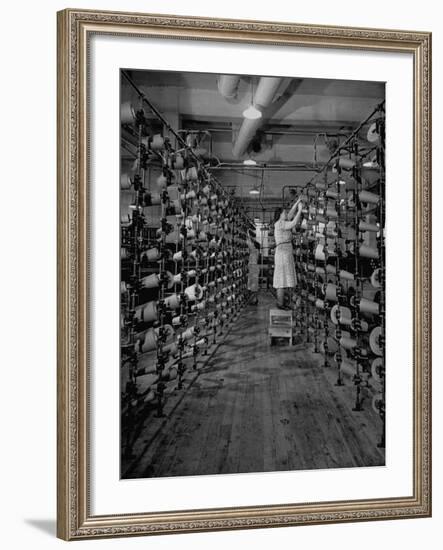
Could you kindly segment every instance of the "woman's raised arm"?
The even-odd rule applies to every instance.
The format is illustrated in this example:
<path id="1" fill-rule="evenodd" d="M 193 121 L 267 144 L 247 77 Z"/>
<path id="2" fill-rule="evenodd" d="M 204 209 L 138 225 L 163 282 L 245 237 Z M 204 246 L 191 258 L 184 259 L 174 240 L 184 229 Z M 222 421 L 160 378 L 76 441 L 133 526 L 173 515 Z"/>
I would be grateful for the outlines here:
<path id="1" fill-rule="evenodd" d="M 297 206 L 298 204 L 298 209 L 297 213 L 293 219 L 289 221 L 285 221 L 284 226 L 286 230 L 292 229 L 296 226 L 300 219 L 303 206 L 299 198 L 296 204 Z"/>
<path id="2" fill-rule="evenodd" d="M 301 199 L 299 198 L 293 205 L 288 213 L 288 220 L 292 220 L 297 210 L 298 204 L 300 203 Z"/>

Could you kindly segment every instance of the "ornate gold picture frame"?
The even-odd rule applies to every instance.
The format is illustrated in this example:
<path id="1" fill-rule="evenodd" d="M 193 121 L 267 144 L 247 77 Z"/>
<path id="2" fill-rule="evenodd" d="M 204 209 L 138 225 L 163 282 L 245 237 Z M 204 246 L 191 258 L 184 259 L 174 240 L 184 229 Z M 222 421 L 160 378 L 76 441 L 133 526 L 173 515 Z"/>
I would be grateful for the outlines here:
<path id="1" fill-rule="evenodd" d="M 431 515 L 431 141 L 431 33 L 421 32 L 321 26 L 271 22 L 208 19 L 204 18 L 67 9 L 58 14 L 58 322 L 58 536 L 66 540 L 90 538 L 177 533 L 406 518 L 427 517 Z M 265 493 L 262 504 L 252 506 L 157 512 L 100 516 L 92 515 L 90 505 L 89 434 L 89 330 L 90 326 L 88 268 L 89 205 L 88 132 L 88 46 L 94 34 L 225 42 L 241 42 L 249 44 L 297 46 L 408 53 L 413 56 L 414 70 L 413 221 L 413 297 L 413 396 L 413 494 L 406 497 L 312 503 L 287 503 L 267 505 Z"/>

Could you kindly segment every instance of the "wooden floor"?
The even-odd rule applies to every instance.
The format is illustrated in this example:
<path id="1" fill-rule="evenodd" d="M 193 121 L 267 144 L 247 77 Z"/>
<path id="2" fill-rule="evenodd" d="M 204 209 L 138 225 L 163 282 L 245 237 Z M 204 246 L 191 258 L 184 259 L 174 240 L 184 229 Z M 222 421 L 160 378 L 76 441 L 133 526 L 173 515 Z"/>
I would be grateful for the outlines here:
<path id="1" fill-rule="evenodd" d="M 377 447 L 381 426 L 380 418 L 372 409 L 369 397 L 363 404 L 364 410 L 359 412 L 352 411 L 355 399 L 355 388 L 350 380 L 345 380 L 345 386 L 335 387 L 336 373 L 334 368 L 323 368 L 322 356 L 313 354 L 307 346 L 270 346 L 267 331 L 268 314 L 273 302 L 271 294 L 264 293 L 259 296 L 259 306 L 247 306 L 207 365 L 184 392 L 174 410 L 163 419 L 146 418 L 133 447 L 134 457 L 122 466 L 122 478 L 173 476 L 329 468 L 341 468 L 384 465 L 384 450 Z"/>

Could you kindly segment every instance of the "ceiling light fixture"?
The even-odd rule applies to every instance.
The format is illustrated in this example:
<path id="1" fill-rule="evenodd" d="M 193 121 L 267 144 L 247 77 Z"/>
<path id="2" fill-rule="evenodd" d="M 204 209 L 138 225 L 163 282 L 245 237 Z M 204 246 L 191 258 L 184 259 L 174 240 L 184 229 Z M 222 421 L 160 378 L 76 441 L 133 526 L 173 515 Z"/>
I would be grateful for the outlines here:
<path id="1" fill-rule="evenodd" d="M 243 164 L 247 166 L 253 166 L 257 165 L 257 163 L 254 159 L 248 158 L 243 161 Z"/>
<path id="2" fill-rule="evenodd" d="M 251 189 L 250 189 L 249 193 L 253 195 L 259 195 L 260 193 L 260 189 L 259 191 L 258 186 L 255 186 Z"/>
<path id="3" fill-rule="evenodd" d="M 251 120 L 260 119 L 262 116 L 262 112 L 253 105 L 250 105 L 248 108 L 243 111 L 243 117 Z"/>

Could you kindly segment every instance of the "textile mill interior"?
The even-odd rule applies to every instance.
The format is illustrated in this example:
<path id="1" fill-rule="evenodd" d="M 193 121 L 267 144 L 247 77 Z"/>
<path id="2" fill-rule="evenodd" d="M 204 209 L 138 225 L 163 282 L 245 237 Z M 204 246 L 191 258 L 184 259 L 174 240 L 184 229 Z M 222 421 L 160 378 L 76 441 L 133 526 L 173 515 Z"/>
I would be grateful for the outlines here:
<path id="1" fill-rule="evenodd" d="M 121 292 L 121 479 L 378 466 L 385 465 L 385 86 L 383 82 L 129 70 L 121 70 L 120 138 Z"/>

